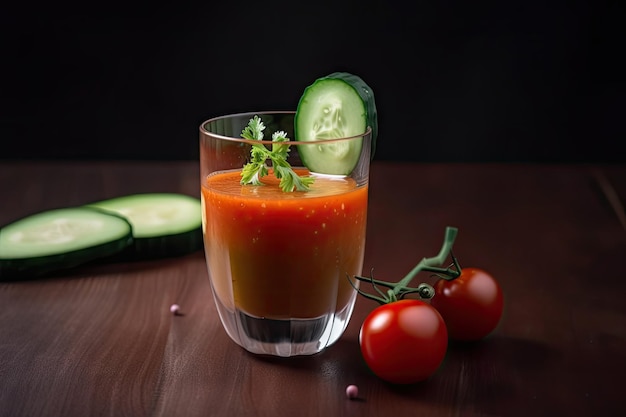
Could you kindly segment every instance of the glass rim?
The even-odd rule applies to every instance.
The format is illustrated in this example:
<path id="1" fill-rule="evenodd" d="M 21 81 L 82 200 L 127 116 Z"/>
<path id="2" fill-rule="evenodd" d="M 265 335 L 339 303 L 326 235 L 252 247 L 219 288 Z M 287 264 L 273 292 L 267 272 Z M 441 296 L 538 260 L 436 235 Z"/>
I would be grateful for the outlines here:
<path id="1" fill-rule="evenodd" d="M 295 115 L 296 111 L 290 110 L 279 110 L 275 111 L 244 112 L 227 114 L 211 118 L 204 121 L 199 125 L 200 134 L 218 139 L 241 143 L 258 144 L 270 145 L 274 143 L 271 139 L 257 140 L 246 139 L 241 137 L 226 136 L 210 132 L 204 126 L 209 123 L 236 117 L 244 117 L 251 118 L 257 115 L 274 115 L 278 114 L 287 115 Z M 305 144 L 309 146 L 316 143 L 322 143 L 326 144 L 336 142 L 358 139 L 372 134 L 372 128 L 368 124 L 365 131 L 361 133 L 344 137 L 328 139 L 317 139 L 306 141 L 298 141 L 291 138 L 287 143 L 291 145 Z"/>

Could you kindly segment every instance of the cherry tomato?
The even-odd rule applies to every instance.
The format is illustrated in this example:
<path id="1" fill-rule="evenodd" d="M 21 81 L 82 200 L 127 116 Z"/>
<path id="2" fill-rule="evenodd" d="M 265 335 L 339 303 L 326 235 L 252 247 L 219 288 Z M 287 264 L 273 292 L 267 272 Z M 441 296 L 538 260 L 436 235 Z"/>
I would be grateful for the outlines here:
<path id="1" fill-rule="evenodd" d="M 428 303 L 415 299 L 404 299 L 377 306 L 365 319 L 360 330 L 359 341 L 363 358 L 372 372 L 383 380 L 397 384 L 405 384 L 423 381 L 433 374 L 440 366 L 447 352 L 448 337 L 446 326 L 440 314 Z"/>
<path id="2" fill-rule="evenodd" d="M 503 311 L 504 301 L 501 287 L 491 274 L 481 269 L 475 268 L 463 268 L 459 277 L 449 281 L 441 279 L 434 284 L 435 294 L 431 301 L 431 305 L 437 309 L 443 317 L 447 327 L 448 333 L 451 339 L 463 341 L 474 341 L 484 338 L 494 330 L 500 321 Z"/>

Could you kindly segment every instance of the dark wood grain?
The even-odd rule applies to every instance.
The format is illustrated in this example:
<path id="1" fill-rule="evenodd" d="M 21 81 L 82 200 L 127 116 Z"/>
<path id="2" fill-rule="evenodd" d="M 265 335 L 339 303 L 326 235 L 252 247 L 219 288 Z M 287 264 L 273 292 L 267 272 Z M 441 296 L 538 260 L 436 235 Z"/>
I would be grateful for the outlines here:
<path id="1" fill-rule="evenodd" d="M 378 279 L 398 280 L 423 257 L 437 254 L 447 224 L 460 228 L 454 251 L 463 265 L 487 268 L 499 279 L 507 297 L 504 318 L 495 333 L 481 343 L 451 344 L 443 365 L 433 377 L 420 384 L 399 387 L 384 383 L 370 373 L 361 359 L 358 344 L 358 326 L 375 304 L 359 298 L 351 323 L 341 340 L 322 354 L 305 358 L 273 359 L 249 355 L 228 339 L 220 324 L 213 303 L 202 252 L 158 261 L 92 265 L 40 280 L 0 283 L 0 416 L 339 416 L 419 415 L 438 416 L 614 416 L 626 414 L 622 380 L 626 372 L 626 278 L 621 263 L 626 254 L 626 234 L 622 201 L 626 201 L 626 166 L 547 165 L 407 164 L 374 162 L 372 172 L 365 273 L 373 270 Z M 82 204 L 128 193 L 168 191 L 199 195 L 198 164 L 191 162 L 154 163 L 146 162 L 3 162 L 0 166 L 0 225 L 48 208 Z M 344 391 L 349 383 L 360 387 L 360 401 L 347 401 Z M 168 309 L 177 302 L 183 314 L 175 317 Z M 417 276 L 428 283 L 430 276 Z"/>

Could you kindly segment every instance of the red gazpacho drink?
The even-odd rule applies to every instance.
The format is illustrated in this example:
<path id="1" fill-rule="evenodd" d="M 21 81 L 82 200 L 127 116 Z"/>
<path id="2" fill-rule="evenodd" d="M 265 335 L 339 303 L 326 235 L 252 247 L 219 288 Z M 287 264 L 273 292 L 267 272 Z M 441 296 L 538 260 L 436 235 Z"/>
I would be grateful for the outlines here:
<path id="1" fill-rule="evenodd" d="M 349 307 L 353 300 L 355 291 L 348 278 L 361 273 L 365 246 L 368 190 L 367 185 L 357 186 L 353 179 L 344 177 L 317 175 L 308 192 L 282 193 L 275 177 L 270 174 L 262 180 L 265 186 L 240 185 L 240 170 L 209 174 L 202 185 L 203 213 L 205 217 L 205 248 L 215 295 L 223 306 L 255 318 L 279 320 L 304 319 L 313 320 L 332 315 Z"/>

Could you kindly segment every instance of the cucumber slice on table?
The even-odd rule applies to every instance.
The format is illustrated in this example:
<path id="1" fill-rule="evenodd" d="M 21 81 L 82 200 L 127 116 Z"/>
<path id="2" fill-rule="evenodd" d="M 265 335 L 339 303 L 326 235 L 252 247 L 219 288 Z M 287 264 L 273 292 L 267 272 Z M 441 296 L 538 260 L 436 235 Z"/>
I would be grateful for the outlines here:
<path id="1" fill-rule="evenodd" d="M 121 251 L 132 243 L 132 227 L 126 219 L 100 210 L 82 207 L 73 207 L 46 211 L 29 216 L 9 224 L 0 229 L 0 280 L 35 277 L 59 270 L 71 268 L 101 258 L 110 256 Z"/>
<path id="2" fill-rule="evenodd" d="M 93 207 L 104 210 L 123 216 L 131 223 L 133 231 L 133 245 L 125 251 L 121 258 L 138 259 L 149 259 L 187 254 L 202 248 L 201 207 L 200 199 L 185 195 L 173 193 L 146 193 L 123 196 L 88 204 L 87 207 Z"/>
<path id="3" fill-rule="evenodd" d="M 324 77 L 319 78 L 312 84 L 305 88 L 297 107 L 294 126 L 296 141 L 307 141 L 354 136 L 364 132 L 369 125 L 372 130 L 371 158 L 373 157 L 378 130 L 377 113 L 373 91 L 360 77 L 346 72 L 336 72 Z M 362 145 L 362 140 L 349 143 L 333 143 L 326 146 L 300 146 L 298 150 L 305 166 L 314 172 L 345 175 L 350 173 L 357 164 Z"/>

